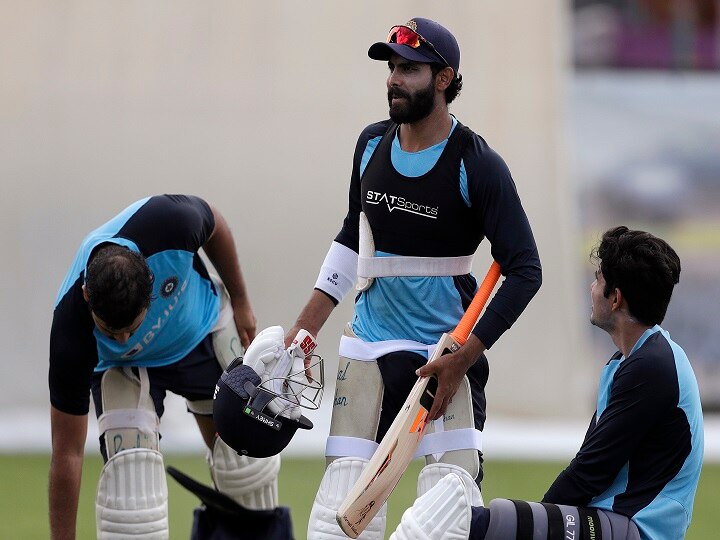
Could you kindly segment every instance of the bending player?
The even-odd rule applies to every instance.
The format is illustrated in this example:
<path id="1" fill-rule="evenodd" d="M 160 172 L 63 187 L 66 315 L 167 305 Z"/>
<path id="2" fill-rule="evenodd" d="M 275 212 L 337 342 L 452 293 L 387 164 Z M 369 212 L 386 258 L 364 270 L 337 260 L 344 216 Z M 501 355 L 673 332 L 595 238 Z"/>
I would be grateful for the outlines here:
<path id="1" fill-rule="evenodd" d="M 703 420 L 697 383 L 686 354 L 660 326 L 680 274 L 680 261 L 674 250 L 664 241 L 648 233 L 619 227 L 607 231 L 593 254 L 599 266 L 591 290 L 591 323 L 606 331 L 619 349 L 606 365 L 601 376 L 596 411 L 578 454 L 548 489 L 541 504 L 495 498 L 486 509 L 472 504 L 471 479 L 461 467 L 445 477 L 406 511 L 391 540 L 516 540 L 558 540 L 570 538 L 577 540 L 681 540 L 690 524 L 703 456 Z"/>
<path id="2" fill-rule="evenodd" d="M 195 417 L 203 437 L 210 450 L 211 473 L 219 488 L 248 509 L 264 509 L 276 506 L 279 457 L 260 459 L 241 457 L 214 438 L 215 428 L 212 419 L 212 396 L 217 378 L 255 336 L 255 319 L 237 259 L 233 237 L 222 215 L 200 198 L 183 195 L 164 195 L 140 199 L 85 238 L 58 293 L 51 330 L 49 376 L 52 436 L 49 495 L 51 534 L 54 540 L 74 538 L 91 390 L 101 433 L 100 446 L 105 463 L 98 486 L 96 506 L 97 537 L 168 538 L 166 482 L 160 450 L 159 420 L 167 390 L 185 397 L 188 409 Z M 212 279 L 198 252 L 202 248 L 222 279 Z M 264 483 L 245 489 L 245 478 L 263 472 Z"/>
<path id="3" fill-rule="evenodd" d="M 347 216 L 325 259 L 311 297 L 286 337 L 287 342 L 303 327 L 316 336 L 334 308 L 359 280 L 354 317 L 340 343 L 340 364 L 331 427 L 326 450 L 328 465 L 312 510 L 308 531 L 310 540 L 346 538 L 336 523 L 336 512 L 392 422 L 417 379 L 416 371 L 438 378 L 437 392 L 430 418 L 435 421 L 419 450 L 428 462 L 421 491 L 434 484 L 446 471 L 444 464 L 461 465 L 476 482 L 475 495 L 480 501 L 481 459 L 481 433 L 485 419 L 485 388 L 489 365 L 483 353 L 516 321 L 541 284 L 541 267 L 535 241 L 512 178 L 504 161 L 485 141 L 450 114 L 448 107 L 461 90 L 460 49 L 452 33 L 432 20 L 416 18 L 391 29 L 386 42 L 372 44 L 367 55 L 388 64 L 387 93 L 390 119 L 369 125 L 359 137 L 354 155 Z M 458 322 L 478 288 L 471 270 L 473 254 L 486 236 L 505 279 L 462 349 L 426 365 L 429 349 Z M 384 538 L 384 509 L 368 525 L 361 538 Z"/>

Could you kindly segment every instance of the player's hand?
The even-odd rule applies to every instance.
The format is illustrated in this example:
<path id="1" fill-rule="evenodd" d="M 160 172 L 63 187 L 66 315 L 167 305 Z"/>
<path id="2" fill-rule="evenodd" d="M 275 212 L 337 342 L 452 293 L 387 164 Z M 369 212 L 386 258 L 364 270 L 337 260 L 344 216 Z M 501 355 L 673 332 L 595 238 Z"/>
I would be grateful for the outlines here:
<path id="1" fill-rule="evenodd" d="M 296 324 L 295 326 L 291 327 L 285 335 L 284 340 L 284 344 L 286 349 L 290 347 L 292 344 L 299 331 L 303 329 L 300 325 Z M 307 354 L 304 360 L 304 365 L 306 369 L 305 374 L 308 382 L 313 382 L 312 371 L 309 366 L 312 362 L 312 354 Z M 315 336 L 318 334 L 312 334 Z"/>
<path id="2" fill-rule="evenodd" d="M 436 420 L 445 414 L 453 396 L 457 391 L 468 369 L 474 364 L 484 351 L 484 345 L 472 334 L 466 344 L 454 353 L 444 355 L 416 370 L 416 375 L 425 377 L 434 376 L 439 380 L 433 404 L 428 416 L 429 420 Z"/>
<path id="3" fill-rule="evenodd" d="M 296 324 L 287 331 L 284 337 L 284 345 L 286 349 L 289 348 L 297 334 L 302 328 Z"/>
<path id="4" fill-rule="evenodd" d="M 249 300 L 245 300 L 235 301 L 234 299 L 230 302 L 233 308 L 234 318 L 240 340 L 244 350 L 248 347 L 256 335 L 257 327 L 257 322 L 252 307 Z"/>

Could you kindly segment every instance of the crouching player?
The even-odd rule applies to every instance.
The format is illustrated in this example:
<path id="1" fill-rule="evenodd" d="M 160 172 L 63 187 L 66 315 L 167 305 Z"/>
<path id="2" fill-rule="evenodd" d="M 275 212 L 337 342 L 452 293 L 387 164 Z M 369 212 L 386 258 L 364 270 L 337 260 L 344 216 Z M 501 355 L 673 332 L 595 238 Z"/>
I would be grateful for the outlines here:
<path id="1" fill-rule="evenodd" d="M 183 195 L 163 195 L 140 199 L 85 238 L 57 295 L 51 332 L 49 378 L 51 409 L 52 445 L 49 492 L 51 536 L 55 540 L 76 538 L 76 520 L 91 390 L 100 430 L 100 447 L 105 463 L 98 484 L 96 504 L 97 538 L 168 539 L 167 487 L 160 447 L 159 419 L 164 411 L 164 398 L 168 390 L 184 397 L 210 450 L 210 465 L 213 478 L 222 480 L 220 488 L 245 508 L 262 510 L 276 507 L 279 457 L 257 459 L 235 454 L 214 437 L 215 427 L 212 418 L 212 400 L 215 384 L 223 371 L 255 337 L 255 319 L 237 259 L 233 237 L 223 215 L 200 198 Z M 201 247 L 221 278 L 211 277 L 198 252 Z M 262 477 L 264 482 L 247 482 L 250 477 Z"/>
<path id="2" fill-rule="evenodd" d="M 697 382 L 685 353 L 661 326 L 675 284 L 679 281 L 680 261 L 674 250 L 664 241 L 648 233 L 619 227 L 607 231 L 592 256 L 598 267 L 591 289 L 591 323 L 606 331 L 619 349 L 606 365 L 600 379 L 597 408 L 578 454 L 550 487 L 541 503 L 502 499 L 492 500 L 487 508 L 473 505 L 470 488 L 474 481 L 460 468 L 444 478 L 407 510 L 391 540 L 449 540 L 458 539 L 516 540 L 594 539 L 601 540 L 682 540 L 690 523 L 703 455 L 703 422 Z"/>

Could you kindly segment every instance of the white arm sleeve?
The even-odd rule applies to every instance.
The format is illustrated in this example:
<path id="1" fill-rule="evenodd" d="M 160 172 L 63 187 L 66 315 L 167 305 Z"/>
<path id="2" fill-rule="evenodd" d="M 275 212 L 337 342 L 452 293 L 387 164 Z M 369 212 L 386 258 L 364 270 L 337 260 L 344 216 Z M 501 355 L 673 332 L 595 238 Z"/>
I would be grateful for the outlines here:
<path id="1" fill-rule="evenodd" d="M 333 241 L 322 264 L 315 287 L 331 296 L 339 303 L 343 298 L 353 287 L 357 278 L 357 272 L 358 254 L 349 248 L 337 242 Z"/>

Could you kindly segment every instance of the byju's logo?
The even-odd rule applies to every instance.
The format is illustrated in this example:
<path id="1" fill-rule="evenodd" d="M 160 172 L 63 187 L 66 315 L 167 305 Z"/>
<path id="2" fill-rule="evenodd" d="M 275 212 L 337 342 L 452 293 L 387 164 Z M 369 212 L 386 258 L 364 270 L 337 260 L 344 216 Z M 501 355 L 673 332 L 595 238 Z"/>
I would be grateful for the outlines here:
<path id="1" fill-rule="evenodd" d="M 431 219 L 437 219 L 439 208 L 421 204 L 410 201 L 403 197 L 368 190 L 366 194 L 366 203 L 371 204 L 378 205 L 382 203 L 386 204 L 389 211 L 400 210 Z"/>

